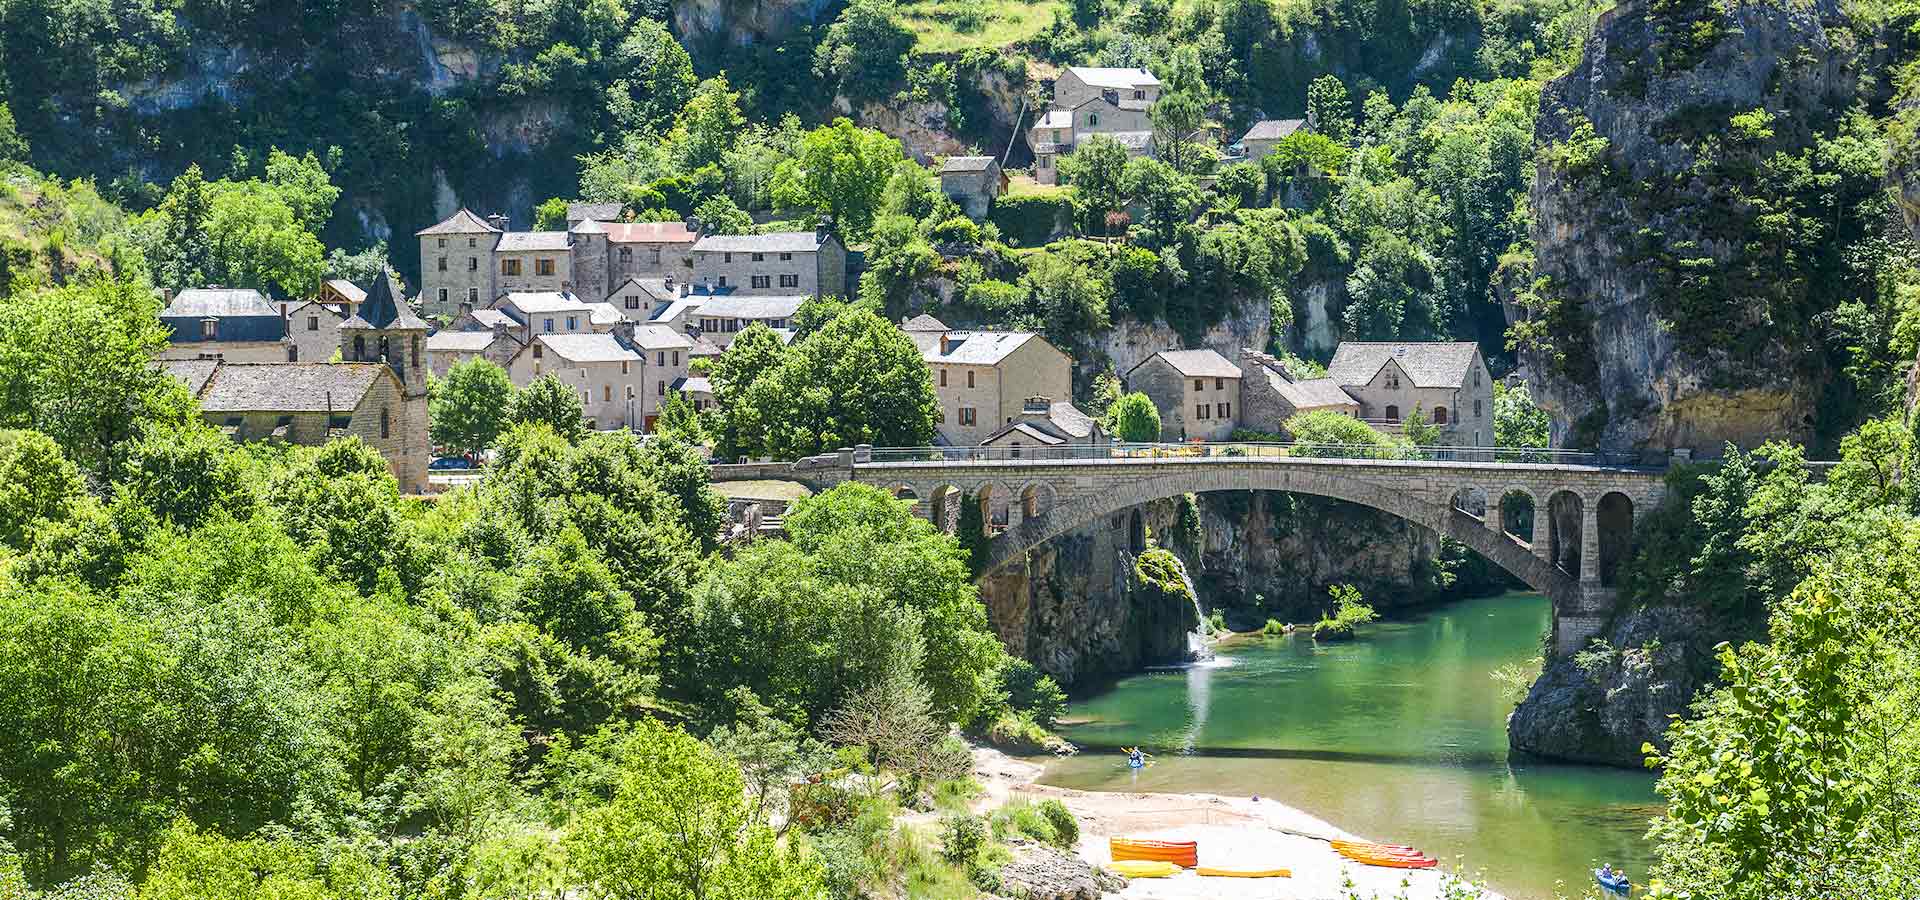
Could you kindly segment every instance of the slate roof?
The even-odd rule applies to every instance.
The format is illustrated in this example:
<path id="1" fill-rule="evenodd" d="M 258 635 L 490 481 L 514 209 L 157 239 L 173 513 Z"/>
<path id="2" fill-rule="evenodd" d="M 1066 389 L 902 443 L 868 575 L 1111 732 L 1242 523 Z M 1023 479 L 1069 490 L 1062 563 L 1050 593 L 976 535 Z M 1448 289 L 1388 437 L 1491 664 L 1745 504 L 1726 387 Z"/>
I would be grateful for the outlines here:
<path id="1" fill-rule="evenodd" d="M 1243 374 L 1239 367 L 1217 352 L 1209 349 L 1162 351 L 1149 358 L 1148 362 L 1155 358 L 1162 359 L 1176 371 L 1187 377 L 1215 377 L 1240 378 Z"/>
<path id="2" fill-rule="evenodd" d="M 619 219 L 624 209 L 623 203 L 617 202 L 575 202 L 567 204 L 567 219 L 571 222 L 586 220 L 594 220 L 602 222 L 611 222 Z"/>
<path id="3" fill-rule="evenodd" d="M 709 378 L 704 376 L 691 376 L 678 379 L 671 385 L 672 390 L 711 394 L 712 388 Z"/>
<path id="4" fill-rule="evenodd" d="M 564 251 L 570 248 L 569 233 L 564 231 L 540 231 L 536 232 L 507 232 L 503 234 L 495 248 L 496 252 L 557 251 Z"/>
<path id="5" fill-rule="evenodd" d="M 593 219 L 580 220 L 569 229 L 570 234 L 606 234 L 608 229 L 600 222 Z"/>
<path id="6" fill-rule="evenodd" d="M 220 364 L 220 360 L 210 359 L 193 359 L 189 360 L 162 360 L 157 365 L 161 370 L 183 384 L 189 392 L 197 397 Z"/>
<path id="7" fill-rule="evenodd" d="M 521 324 L 504 312 L 496 309 L 481 309 L 470 312 L 475 322 L 489 329 L 498 326 L 514 327 Z"/>
<path id="8" fill-rule="evenodd" d="M 1079 67 L 1067 67 L 1069 71 L 1089 86 L 1105 88 L 1132 88 L 1144 86 L 1157 86 L 1162 83 L 1145 68 Z"/>
<path id="9" fill-rule="evenodd" d="M 990 156 L 958 156 L 947 158 L 940 169 L 940 173 L 968 173 L 988 171 L 997 164 L 997 160 Z"/>
<path id="10" fill-rule="evenodd" d="M 392 377 L 385 365 L 374 363 L 221 363 L 201 392 L 201 409 L 208 413 L 239 412 L 351 412 L 380 376 Z"/>
<path id="11" fill-rule="evenodd" d="M 1242 142 L 1249 140 L 1277 140 L 1282 139 L 1300 130 L 1305 124 L 1305 119 L 1270 119 L 1255 122 L 1241 138 Z"/>
<path id="12" fill-rule="evenodd" d="M 945 333 L 915 332 L 909 334 L 919 348 L 925 361 L 961 364 L 997 365 L 1008 355 L 1029 341 L 1039 339 L 1038 334 L 1027 332 L 968 331 L 954 331 Z M 942 337 L 949 339 L 946 353 L 941 352 Z"/>
<path id="13" fill-rule="evenodd" d="M 304 324 L 293 324 L 299 316 L 317 313 L 324 313 L 337 319 L 344 319 L 344 314 L 338 310 L 337 304 L 327 304 L 316 301 L 306 301 L 290 308 L 286 317 L 289 329 L 304 329 Z"/>
<path id="14" fill-rule="evenodd" d="M 534 340 L 545 345 L 550 352 L 570 362 L 585 363 L 636 361 L 643 359 L 638 353 L 622 345 L 612 334 L 596 333 L 580 333 L 576 334 L 542 334 Z"/>
<path id="15" fill-rule="evenodd" d="M 1390 358 L 1394 360 L 1417 387 L 1461 387 L 1466 383 L 1478 346 L 1472 342 L 1341 342 L 1327 368 L 1329 378 L 1342 385 L 1368 384 Z"/>
<path id="16" fill-rule="evenodd" d="M 493 226 L 480 217 L 463 207 L 444 221 L 417 231 L 416 236 L 489 233 L 499 233 L 500 229 Z"/>
<path id="17" fill-rule="evenodd" d="M 443 330 L 428 337 L 425 346 L 428 351 L 455 352 L 482 352 L 492 345 L 496 335 L 490 331 L 457 331 Z"/>
<path id="18" fill-rule="evenodd" d="M 345 279 L 333 279 L 327 281 L 326 285 L 343 298 L 356 304 L 364 302 L 366 298 L 366 292 L 350 281 Z"/>
<path id="19" fill-rule="evenodd" d="M 813 231 L 792 232 L 779 232 L 757 235 L 710 235 L 699 239 L 692 249 L 696 252 L 816 252 L 821 244 Z"/>
<path id="20" fill-rule="evenodd" d="M 634 328 L 632 340 L 635 346 L 645 350 L 691 349 L 695 344 L 692 340 L 669 326 L 661 325 L 644 325 Z"/>
<path id="21" fill-rule="evenodd" d="M 810 297 L 802 295 L 776 295 L 772 296 L 756 295 L 730 295 L 708 298 L 698 311 L 701 317 L 766 320 L 791 318 Z"/>
<path id="22" fill-rule="evenodd" d="M 608 223 L 604 226 L 610 243 L 693 243 L 699 239 L 698 233 L 690 229 L 685 222 L 641 222 L 637 223 Z"/>
<path id="23" fill-rule="evenodd" d="M 1072 127 L 1072 115 L 1071 110 L 1061 109 L 1047 110 L 1042 117 L 1038 119 L 1033 127 L 1040 128 L 1062 129 Z"/>
<path id="24" fill-rule="evenodd" d="M 670 305 L 663 308 L 649 318 L 649 321 L 665 323 L 672 322 L 697 311 L 711 298 L 704 295 L 691 295 L 673 300 Z"/>
<path id="25" fill-rule="evenodd" d="M 928 314 L 923 313 L 905 321 L 902 325 L 903 330 L 910 333 L 919 332 L 926 332 L 943 333 L 951 330 L 944 322 Z"/>
<path id="26" fill-rule="evenodd" d="M 279 312 L 259 291 L 251 289 L 233 289 L 208 288 L 182 290 L 160 314 L 162 318 L 183 318 L 200 319 L 208 317 L 243 316 L 278 316 Z"/>
<path id="27" fill-rule="evenodd" d="M 564 313 L 569 312 L 576 313 L 588 311 L 588 305 L 575 295 L 559 292 L 546 291 L 542 292 L 509 292 L 498 303 L 495 308 L 499 309 L 509 305 L 528 314 Z"/>
<path id="28" fill-rule="evenodd" d="M 1149 148 L 1153 142 L 1153 131 L 1132 131 L 1096 132 L 1111 138 L 1129 150 L 1138 150 L 1143 151 Z"/>
<path id="29" fill-rule="evenodd" d="M 1296 382 L 1288 380 L 1278 372 L 1267 370 L 1268 383 L 1284 398 L 1298 410 L 1303 410 L 1355 405 L 1359 402 L 1344 390 L 1338 382 L 1330 378 L 1311 379 Z"/>
<path id="30" fill-rule="evenodd" d="M 707 337 L 702 336 L 694 339 L 694 345 L 689 355 L 693 357 L 709 357 L 722 355 L 724 351 L 720 346 Z"/>
<path id="31" fill-rule="evenodd" d="M 1046 445 L 1052 445 L 1085 440 L 1094 434 L 1096 424 L 1094 420 L 1069 402 L 1060 401 L 1051 403 L 1045 416 L 1026 414 L 992 433 L 982 440 L 983 445 L 991 443 L 1008 434 L 1018 432 Z"/>
<path id="32" fill-rule="evenodd" d="M 365 302 L 359 305 L 356 315 L 340 323 L 341 328 L 386 330 L 405 329 L 426 331 L 429 325 L 415 314 L 399 295 L 395 287 L 391 273 L 386 273 L 377 278 Z"/>

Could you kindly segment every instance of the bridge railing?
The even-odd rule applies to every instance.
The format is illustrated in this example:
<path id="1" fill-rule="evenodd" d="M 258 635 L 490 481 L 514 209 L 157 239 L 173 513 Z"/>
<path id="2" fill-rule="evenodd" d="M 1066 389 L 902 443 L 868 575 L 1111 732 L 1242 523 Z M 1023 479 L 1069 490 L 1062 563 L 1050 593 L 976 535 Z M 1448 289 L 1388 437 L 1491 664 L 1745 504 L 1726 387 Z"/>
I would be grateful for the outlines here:
<path id="1" fill-rule="evenodd" d="M 1600 466 L 1656 467 L 1637 455 L 1599 453 L 1592 451 L 1537 448 L 1437 446 L 1391 447 L 1310 442 L 1191 442 L 1161 443 L 1066 444 L 1050 446 L 1001 446 L 878 448 L 860 453 L 858 463 L 1093 461 L 1137 459 L 1206 459 L 1235 460 L 1269 458 L 1305 458 L 1476 463 L 1553 464 Z"/>

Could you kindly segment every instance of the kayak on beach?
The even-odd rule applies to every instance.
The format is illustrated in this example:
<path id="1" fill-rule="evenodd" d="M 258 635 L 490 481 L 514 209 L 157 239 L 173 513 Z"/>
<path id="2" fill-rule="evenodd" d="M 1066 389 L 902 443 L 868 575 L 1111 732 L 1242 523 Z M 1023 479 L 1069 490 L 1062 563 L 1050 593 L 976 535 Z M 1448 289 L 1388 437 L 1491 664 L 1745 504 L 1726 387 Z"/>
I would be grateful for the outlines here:
<path id="1" fill-rule="evenodd" d="M 1116 873 L 1129 878 L 1168 877 L 1180 871 L 1180 867 L 1169 862 L 1150 860 L 1120 860 L 1111 864 L 1110 869 Z"/>
<path id="2" fill-rule="evenodd" d="M 1192 841 L 1172 841 L 1111 837 L 1109 841 L 1111 858 L 1117 862 L 1134 860 L 1166 862 L 1185 868 L 1197 867 L 1197 843 Z"/>
<path id="3" fill-rule="evenodd" d="M 1412 869 L 1425 869 L 1437 866 L 1438 860 L 1411 846 L 1340 840 L 1329 841 L 1329 845 L 1340 855 L 1354 861 L 1373 866 Z"/>
<path id="4" fill-rule="evenodd" d="M 1292 873 L 1290 868 L 1254 869 L 1239 869 L 1218 867 L 1200 866 L 1195 870 L 1197 875 L 1212 877 L 1257 878 L 1291 877 Z"/>

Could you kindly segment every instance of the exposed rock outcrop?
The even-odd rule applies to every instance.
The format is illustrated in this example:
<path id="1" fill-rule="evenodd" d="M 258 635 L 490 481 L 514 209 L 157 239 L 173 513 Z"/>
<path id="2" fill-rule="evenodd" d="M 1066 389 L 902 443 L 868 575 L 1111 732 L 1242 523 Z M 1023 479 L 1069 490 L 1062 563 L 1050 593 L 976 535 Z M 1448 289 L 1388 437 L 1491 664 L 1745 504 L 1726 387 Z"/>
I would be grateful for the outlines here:
<path id="1" fill-rule="evenodd" d="M 1684 447 L 1713 456 L 1727 440 L 1749 447 L 1770 438 L 1810 438 L 1818 425 L 1821 392 L 1835 376 L 1822 353 L 1811 350 L 1791 304 L 1744 296 L 1730 285 L 1753 267 L 1771 265 L 1736 234 L 1727 234 L 1739 187 L 1721 182 L 1703 159 L 1736 151 L 1712 147 L 1707 136 L 1726 131 L 1730 115 L 1770 110 L 1775 126 L 1752 152 L 1796 151 L 1858 98 L 1855 43 L 1834 0 L 1800 4 L 1759 0 L 1728 4 L 1627 0 L 1601 16 L 1579 66 L 1547 87 L 1537 128 L 1539 142 L 1551 147 L 1531 191 L 1540 293 L 1533 315 L 1547 317 L 1555 347 L 1528 355 L 1534 397 L 1556 414 L 1555 441 L 1629 450 Z M 1710 321 L 1674 324 L 1690 314 Z"/>
<path id="2" fill-rule="evenodd" d="M 1685 713 L 1695 693 L 1710 681 L 1717 670 L 1713 648 L 1719 641 L 1746 639 L 1745 626 L 1718 621 L 1692 606 L 1657 606 L 1632 610 L 1619 617 L 1605 635 L 1586 650 L 1551 662 L 1508 721 L 1509 743 L 1514 751 L 1552 759 L 1638 768 L 1642 763 L 1644 742 L 1664 748 L 1664 735 L 1672 716 Z"/>
<path id="3" fill-rule="evenodd" d="M 1014 900 L 1097 900 L 1109 891 L 1117 891 L 1125 887 L 1125 881 L 1118 876 L 1095 867 L 1076 855 L 1035 843 L 1022 842 L 1015 846 L 1014 859 L 999 870 L 1003 895 Z"/>

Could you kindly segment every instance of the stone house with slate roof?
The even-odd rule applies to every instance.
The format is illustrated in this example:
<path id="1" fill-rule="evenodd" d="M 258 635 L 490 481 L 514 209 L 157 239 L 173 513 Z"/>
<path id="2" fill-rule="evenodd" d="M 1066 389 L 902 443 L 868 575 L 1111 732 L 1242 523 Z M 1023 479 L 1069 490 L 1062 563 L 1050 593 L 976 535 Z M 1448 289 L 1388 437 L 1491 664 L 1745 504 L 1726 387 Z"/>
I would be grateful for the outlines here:
<path id="1" fill-rule="evenodd" d="M 949 446 L 974 446 L 1024 415 L 1030 398 L 1070 398 L 1072 360 L 1040 336 L 1029 332 L 957 331 L 945 330 L 908 331 L 928 368 L 937 403 L 936 440 Z"/>
<path id="2" fill-rule="evenodd" d="M 1283 421 L 1298 413 L 1320 410 L 1329 410 L 1357 418 L 1359 414 L 1359 402 L 1343 390 L 1339 383 L 1330 378 L 1294 380 L 1278 359 L 1269 354 L 1250 349 L 1242 349 L 1238 365 L 1242 372 L 1240 421 L 1248 428 L 1269 433 L 1280 433 Z"/>
<path id="3" fill-rule="evenodd" d="M 757 235 L 707 235 L 691 246 L 693 285 L 713 291 L 729 288 L 736 294 L 802 296 L 847 295 L 847 248 L 826 222 L 810 232 L 780 232 Z"/>
<path id="4" fill-rule="evenodd" d="M 338 328 L 350 315 L 332 305 L 310 301 L 295 306 L 287 311 L 285 325 L 287 330 L 285 360 L 291 362 L 327 362 L 341 346 Z"/>
<path id="5" fill-rule="evenodd" d="M 182 290 L 159 314 L 161 324 L 169 332 L 169 346 L 158 355 L 159 359 L 222 359 L 239 362 L 277 362 L 287 360 L 286 322 L 280 311 L 259 292 L 251 289 L 215 288 Z"/>
<path id="6" fill-rule="evenodd" d="M 997 160 L 990 156 L 956 156 L 945 159 L 939 172 L 942 191 L 956 202 L 969 217 L 975 220 L 984 220 L 990 211 L 993 201 L 1005 191 L 1008 181 Z"/>
<path id="7" fill-rule="evenodd" d="M 634 428 L 651 431 L 670 390 L 688 377 L 693 341 L 665 326 L 623 323 L 611 332 L 538 334 L 512 357 L 506 367 L 510 380 L 520 387 L 551 373 L 580 394 L 585 415 L 595 429 Z"/>
<path id="8" fill-rule="evenodd" d="M 1291 119 L 1273 120 L 1256 121 L 1234 146 L 1240 148 L 1248 161 L 1257 161 L 1271 154 L 1280 141 L 1299 131 L 1307 130 L 1305 119 Z M 1308 173 L 1302 172 L 1297 174 L 1303 176 Z"/>
<path id="9" fill-rule="evenodd" d="M 707 299 L 693 311 L 700 334 L 724 350 L 728 347 L 739 333 L 754 324 L 763 324 L 789 340 L 792 335 L 792 320 L 802 306 L 811 298 L 806 296 L 769 296 L 729 294 Z"/>
<path id="10" fill-rule="evenodd" d="M 1152 127 L 1149 115 L 1150 108 L 1159 98 L 1162 83 L 1144 68 L 1068 67 L 1054 83 L 1050 108 L 1038 116 L 1026 136 L 1035 157 L 1033 176 L 1037 183 L 1053 184 L 1058 182 L 1057 157 L 1068 154 L 1094 134 L 1103 134 L 1118 140 L 1134 156 L 1153 156 Z"/>
<path id="11" fill-rule="evenodd" d="M 1227 440 L 1238 425 L 1242 373 L 1240 368 L 1220 354 L 1210 349 L 1161 351 L 1147 358 L 1125 374 L 1128 389 L 1148 394 L 1160 413 L 1161 441 L 1208 440 Z"/>
<path id="12" fill-rule="evenodd" d="M 1099 423 L 1069 402 L 1057 401 L 1047 397 L 1035 397 L 1027 399 L 1012 420 L 982 440 L 982 446 L 1007 448 L 1017 455 L 1026 447 L 1046 448 L 1071 444 L 1105 445 L 1110 442 L 1108 435 Z"/>
<path id="13" fill-rule="evenodd" d="M 463 208 L 443 221 L 415 233 L 420 241 L 423 273 L 421 303 L 428 315 L 452 318 L 467 310 L 481 309 L 507 292 L 570 292 L 597 303 L 608 299 L 617 285 L 630 278 L 672 275 L 684 280 L 692 275 L 691 248 L 700 235 L 692 222 L 629 223 L 612 221 L 624 212 L 618 203 L 570 203 L 567 231 L 525 232 L 508 230 L 503 216 L 484 219 Z"/>
<path id="14" fill-rule="evenodd" d="M 1460 446 L 1487 446 L 1493 441 L 1492 379 L 1477 344 L 1470 342 L 1341 342 L 1328 366 L 1328 376 L 1358 402 L 1360 416 L 1379 429 L 1400 434 L 1406 417 L 1419 407 L 1430 423 L 1441 427 L 1441 443 Z"/>

